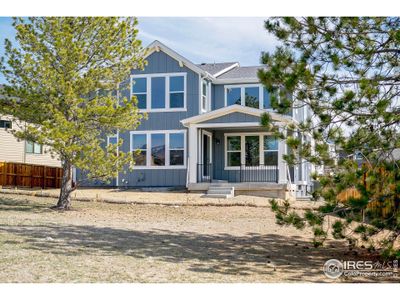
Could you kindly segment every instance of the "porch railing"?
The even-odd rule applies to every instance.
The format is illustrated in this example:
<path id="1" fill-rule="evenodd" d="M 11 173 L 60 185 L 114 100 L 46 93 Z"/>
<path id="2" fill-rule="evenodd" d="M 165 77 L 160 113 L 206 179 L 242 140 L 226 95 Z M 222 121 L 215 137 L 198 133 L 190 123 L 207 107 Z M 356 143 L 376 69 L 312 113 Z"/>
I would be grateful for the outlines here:
<path id="1" fill-rule="evenodd" d="M 213 175 L 212 177 L 213 170 L 211 162 L 206 164 L 197 164 L 197 182 L 211 182 Z"/>
<path id="2" fill-rule="evenodd" d="M 263 165 L 253 166 L 241 165 L 240 168 L 240 182 L 278 182 L 278 166 L 274 165 Z"/>
<path id="3" fill-rule="evenodd" d="M 230 170 L 218 172 L 216 169 L 216 176 L 214 176 L 213 165 L 210 163 L 206 164 L 197 164 L 197 183 L 206 182 L 210 182 L 214 179 L 227 180 L 230 182 L 278 182 L 278 165 L 267 165 L 251 166 L 241 165 L 238 169 L 234 170 Z M 225 176 L 221 173 L 226 173 Z"/>

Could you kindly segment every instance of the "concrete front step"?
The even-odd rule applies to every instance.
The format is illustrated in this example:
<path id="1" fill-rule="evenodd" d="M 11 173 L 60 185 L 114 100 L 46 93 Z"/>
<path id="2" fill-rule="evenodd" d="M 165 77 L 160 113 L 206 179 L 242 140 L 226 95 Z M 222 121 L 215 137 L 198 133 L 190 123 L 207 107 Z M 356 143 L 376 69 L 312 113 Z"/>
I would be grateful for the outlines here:
<path id="1" fill-rule="evenodd" d="M 213 183 L 209 186 L 209 188 L 205 197 L 216 198 L 230 198 L 234 197 L 234 187 L 230 186 L 222 185 L 224 186 L 215 185 L 217 184 Z"/>
<path id="2" fill-rule="evenodd" d="M 202 197 L 209 198 L 222 198 L 226 199 L 229 198 L 233 198 L 233 195 L 231 194 L 212 194 L 208 193 L 206 194 Z"/>
<path id="3" fill-rule="evenodd" d="M 207 192 L 207 194 L 233 194 L 233 191 L 231 190 L 225 190 L 227 189 L 221 190 L 213 189 L 209 189 Z"/>

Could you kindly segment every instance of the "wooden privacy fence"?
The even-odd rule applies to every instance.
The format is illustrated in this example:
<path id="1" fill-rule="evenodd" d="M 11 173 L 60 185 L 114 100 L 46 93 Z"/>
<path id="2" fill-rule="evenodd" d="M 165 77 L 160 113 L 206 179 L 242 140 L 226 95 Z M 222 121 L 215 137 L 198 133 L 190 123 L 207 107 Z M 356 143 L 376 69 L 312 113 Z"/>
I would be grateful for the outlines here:
<path id="1" fill-rule="evenodd" d="M 386 217 L 390 216 L 396 208 L 396 203 L 395 196 L 391 196 L 393 197 L 389 197 L 383 201 L 381 201 L 378 199 L 373 200 L 367 204 L 367 209 L 374 212 L 378 213 L 383 216 Z M 361 194 L 355 187 L 351 187 L 344 190 L 337 195 L 337 199 L 341 202 L 346 202 L 350 199 L 361 199 Z M 368 191 L 372 187 L 368 183 L 368 172 L 363 174 L 362 183 Z M 391 176 L 390 172 L 387 172 L 382 168 L 379 170 L 380 176 Z M 387 186 L 387 188 L 394 192 L 395 190 L 395 186 L 396 185 L 392 184 Z M 379 187 L 381 188 L 377 190 L 375 188 L 375 192 L 378 196 L 382 191 L 383 187 Z"/>
<path id="2" fill-rule="evenodd" d="M 62 168 L 20 163 L 4 162 L 0 162 L 0 186 L 17 187 L 23 187 L 32 188 L 39 187 L 44 189 L 47 188 L 60 188 L 61 184 L 61 180 L 63 172 Z"/>

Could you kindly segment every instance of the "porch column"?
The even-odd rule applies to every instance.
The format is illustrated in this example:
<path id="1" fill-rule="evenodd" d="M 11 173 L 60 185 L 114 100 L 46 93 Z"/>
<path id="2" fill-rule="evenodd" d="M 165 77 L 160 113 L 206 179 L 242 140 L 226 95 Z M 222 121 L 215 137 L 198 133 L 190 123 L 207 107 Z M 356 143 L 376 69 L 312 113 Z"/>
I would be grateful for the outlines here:
<path id="1" fill-rule="evenodd" d="M 188 183 L 196 183 L 197 181 L 197 169 L 198 143 L 198 139 L 197 128 L 196 126 L 191 124 L 189 127 L 189 143 L 188 161 L 189 159 L 188 166 L 188 170 L 189 174 L 188 179 Z"/>
<path id="2" fill-rule="evenodd" d="M 287 146 L 285 140 L 278 139 L 278 166 L 279 174 L 278 183 L 282 184 L 286 184 L 287 182 L 287 165 L 283 158 L 283 155 L 287 153 Z"/>

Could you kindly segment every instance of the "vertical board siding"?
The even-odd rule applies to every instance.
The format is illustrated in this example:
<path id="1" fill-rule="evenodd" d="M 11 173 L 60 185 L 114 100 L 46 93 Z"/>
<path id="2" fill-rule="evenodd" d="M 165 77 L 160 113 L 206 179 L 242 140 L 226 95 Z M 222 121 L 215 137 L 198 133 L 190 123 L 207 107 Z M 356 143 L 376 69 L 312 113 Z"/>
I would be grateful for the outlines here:
<path id="1" fill-rule="evenodd" d="M 225 106 L 224 85 L 213 85 L 212 92 L 213 99 L 212 102 L 212 110 L 216 110 L 217 109 L 222 108 Z"/>

